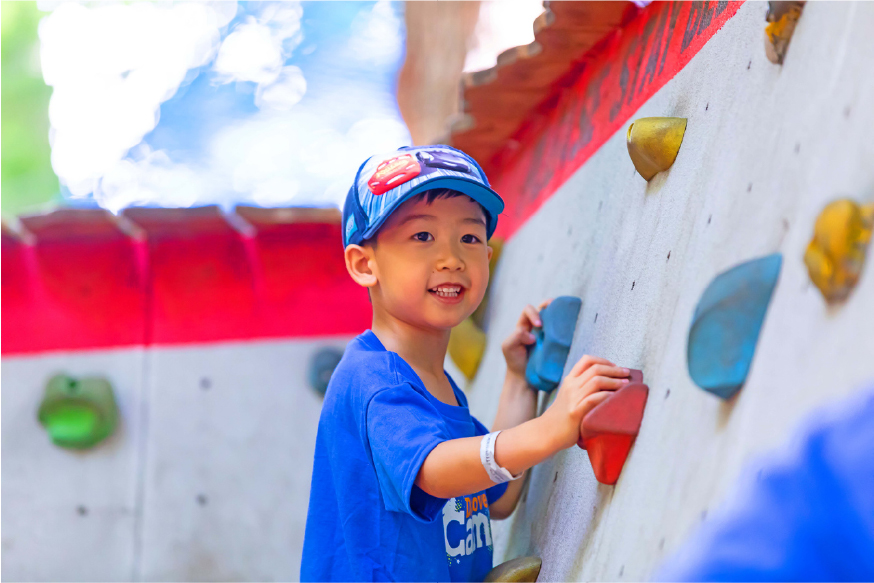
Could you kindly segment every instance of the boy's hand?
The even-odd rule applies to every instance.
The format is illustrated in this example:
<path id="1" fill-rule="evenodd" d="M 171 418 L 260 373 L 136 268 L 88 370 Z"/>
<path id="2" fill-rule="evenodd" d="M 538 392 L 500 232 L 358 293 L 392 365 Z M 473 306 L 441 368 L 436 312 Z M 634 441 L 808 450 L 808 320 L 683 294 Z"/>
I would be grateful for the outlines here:
<path id="1" fill-rule="evenodd" d="M 528 359 L 527 346 L 536 342 L 532 332 L 533 327 L 542 325 L 539 312 L 547 306 L 553 299 L 552 298 L 545 300 L 536 308 L 529 304 L 524 308 L 514 331 L 502 344 L 502 349 L 507 365 L 507 373 L 524 379 Z"/>
<path id="2" fill-rule="evenodd" d="M 616 366 L 605 359 L 584 355 L 574 366 L 559 388 L 555 401 L 548 408 L 541 417 L 547 421 L 545 425 L 552 434 L 555 446 L 559 449 L 565 449 L 577 443 L 579 438 L 582 418 L 596 406 L 610 396 L 610 392 L 617 390 L 628 383 L 629 369 Z"/>

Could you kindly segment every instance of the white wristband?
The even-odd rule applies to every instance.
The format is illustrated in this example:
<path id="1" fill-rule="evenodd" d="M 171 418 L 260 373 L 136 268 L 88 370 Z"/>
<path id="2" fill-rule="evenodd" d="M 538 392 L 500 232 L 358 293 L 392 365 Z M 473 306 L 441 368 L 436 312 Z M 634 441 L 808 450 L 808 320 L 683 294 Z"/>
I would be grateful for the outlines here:
<path id="1" fill-rule="evenodd" d="M 505 468 L 498 465 L 495 459 L 495 443 L 500 431 L 496 431 L 483 436 L 481 443 L 480 452 L 481 461 L 491 480 L 497 484 L 503 483 L 520 478 L 524 472 L 520 472 L 518 475 L 514 476 Z"/>

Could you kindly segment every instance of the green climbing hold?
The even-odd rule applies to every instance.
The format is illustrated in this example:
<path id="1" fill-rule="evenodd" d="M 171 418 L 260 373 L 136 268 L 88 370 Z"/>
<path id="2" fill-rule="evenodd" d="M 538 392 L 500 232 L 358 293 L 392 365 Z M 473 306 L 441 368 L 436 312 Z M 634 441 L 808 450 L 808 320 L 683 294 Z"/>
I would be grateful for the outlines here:
<path id="1" fill-rule="evenodd" d="M 106 379 L 97 377 L 78 379 L 60 374 L 51 378 L 46 386 L 44 395 L 38 411 L 38 420 L 46 429 L 53 443 L 62 447 L 77 449 L 89 449 L 113 433 L 118 421 L 118 410 L 111 384 Z"/>

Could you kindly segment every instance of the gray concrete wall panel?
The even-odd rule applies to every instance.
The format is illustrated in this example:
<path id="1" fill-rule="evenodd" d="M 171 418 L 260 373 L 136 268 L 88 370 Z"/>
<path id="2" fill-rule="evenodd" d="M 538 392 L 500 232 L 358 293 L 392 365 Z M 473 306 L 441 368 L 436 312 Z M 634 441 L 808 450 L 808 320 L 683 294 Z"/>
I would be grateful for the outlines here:
<path id="1" fill-rule="evenodd" d="M 150 378 L 142 541 L 142 553 L 137 570 L 141 580 L 294 580 L 298 578 L 318 420 L 323 399 L 308 386 L 307 369 L 312 353 L 327 344 L 343 350 L 349 337 L 292 341 L 224 344 L 203 347 L 155 349 L 149 354 Z"/>
<path id="2" fill-rule="evenodd" d="M 497 561 L 533 553 L 544 558 L 540 580 L 643 580 L 730 494 L 742 466 L 758 454 L 783 442 L 802 417 L 874 380 L 874 268 L 869 264 L 847 304 L 830 309 L 810 281 L 802 258 L 816 217 L 827 201 L 846 196 L 869 201 L 874 197 L 874 107 L 874 79 L 866 73 L 874 56 L 874 3 L 807 3 L 782 68 L 767 61 L 762 45 L 766 3 L 748 2 L 690 63 L 636 113 L 636 117 L 675 116 L 690 120 L 675 166 L 646 184 L 634 170 L 625 145 L 626 123 L 507 243 L 493 283 L 487 348 L 478 376 L 468 388 L 472 411 L 488 424 L 494 416 L 505 368 L 500 348 L 524 305 L 560 295 L 578 295 L 584 301 L 566 371 L 584 353 L 600 355 L 625 366 L 643 369 L 651 391 L 640 434 L 615 488 L 596 483 L 585 452 L 573 447 L 534 469 L 521 505 L 511 519 L 494 525 Z M 686 339 L 693 311 L 706 285 L 720 272 L 746 260 L 775 252 L 784 253 L 783 271 L 769 309 L 747 383 L 736 398 L 726 403 L 697 388 L 687 374 Z"/>
<path id="3" fill-rule="evenodd" d="M 2 579 L 7 580 L 32 581 L 102 581 L 131 580 L 135 544 L 138 450 L 141 391 L 143 383 L 143 351 L 139 349 L 77 353 L 60 353 L 27 357 L 4 358 L 2 364 Z M 37 412 L 46 383 L 53 374 L 63 372 L 76 376 L 106 376 L 113 385 L 120 413 L 120 422 L 114 434 L 91 450 L 82 452 L 67 450 L 55 446 L 37 419 Z"/>

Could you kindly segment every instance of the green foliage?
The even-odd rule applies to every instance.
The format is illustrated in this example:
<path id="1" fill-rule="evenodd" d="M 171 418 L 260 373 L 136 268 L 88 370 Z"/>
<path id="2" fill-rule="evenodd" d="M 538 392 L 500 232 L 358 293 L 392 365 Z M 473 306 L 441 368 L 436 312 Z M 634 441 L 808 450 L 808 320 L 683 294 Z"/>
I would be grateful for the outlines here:
<path id="1" fill-rule="evenodd" d="M 12 216 L 25 212 L 33 211 L 46 202 L 60 200 L 58 180 L 51 167 L 50 159 L 48 105 L 52 90 L 43 82 L 39 62 L 38 24 L 42 14 L 34 2 L 0 2 L 0 22 L 2 26 L 0 40 L 0 58 L 2 62 L 2 89 L 0 97 L 0 117 L 2 140 L 2 216 Z"/>

